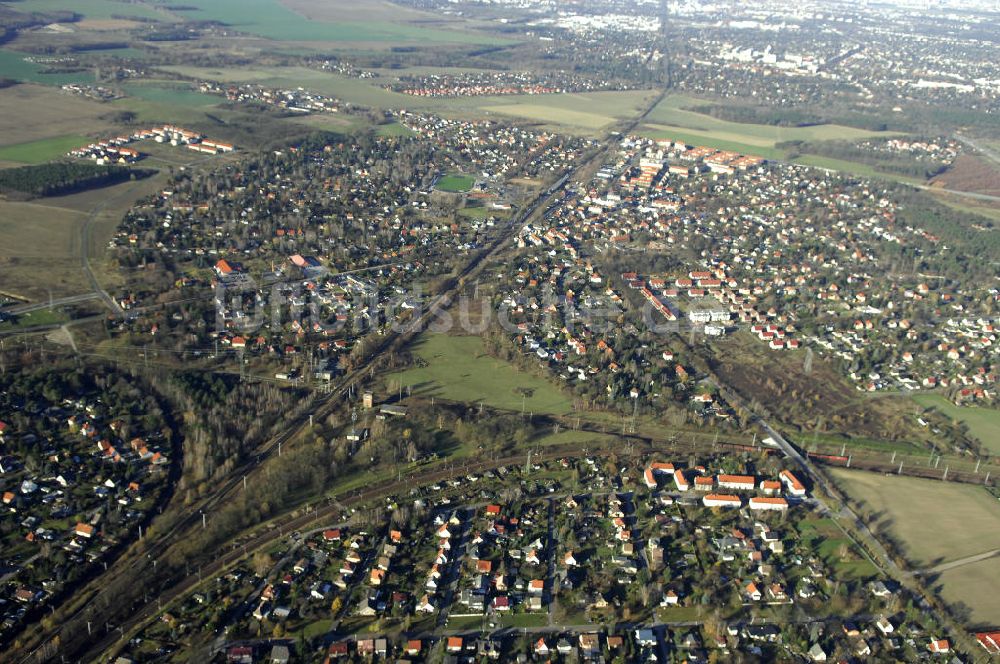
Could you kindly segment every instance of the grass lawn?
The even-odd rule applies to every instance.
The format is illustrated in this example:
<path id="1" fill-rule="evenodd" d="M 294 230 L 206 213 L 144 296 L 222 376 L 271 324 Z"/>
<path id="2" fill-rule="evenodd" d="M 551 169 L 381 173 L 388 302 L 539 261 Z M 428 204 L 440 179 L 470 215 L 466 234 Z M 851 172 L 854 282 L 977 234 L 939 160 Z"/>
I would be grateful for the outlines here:
<path id="1" fill-rule="evenodd" d="M 0 160 L 30 164 L 39 164 L 65 156 L 70 150 L 87 145 L 92 141 L 84 136 L 76 134 L 68 134 L 0 147 Z"/>
<path id="2" fill-rule="evenodd" d="M 951 569 L 942 573 L 937 580 L 937 584 L 942 584 L 941 595 L 950 604 L 963 603 L 971 609 L 971 625 L 994 628 L 1000 615 L 1000 558 L 992 558 Z"/>
<path id="3" fill-rule="evenodd" d="M 7 321 L 0 323 L 0 332 L 7 332 L 42 325 L 60 324 L 69 320 L 67 315 L 57 308 L 51 311 L 47 309 L 42 309 L 17 316 L 16 321 Z"/>
<path id="4" fill-rule="evenodd" d="M 470 190 L 475 184 L 475 179 L 473 176 L 458 174 L 449 174 L 440 178 L 434 187 L 440 191 L 455 193 L 466 192 Z"/>
<path id="5" fill-rule="evenodd" d="M 830 518 L 803 520 L 797 524 L 797 528 L 804 543 L 813 549 L 824 562 L 834 568 L 839 576 L 854 579 L 866 579 L 879 575 L 878 569 L 870 563 L 850 540 Z M 841 552 L 846 552 L 848 556 L 842 556 Z"/>
<path id="6" fill-rule="evenodd" d="M 523 613 L 506 615 L 501 619 L 500 623 L 503 627 L 516 628 L 514 629 L 524 628 L 545 627 L 548 623 L 548 615 L 544 612 L 538 613 Z"/>
<path id="7" fill-rule="evenodd" d="M 987 449 L 996 454 L 1000 454 L 1000 410 L 969 406 L 958 406 L 941 395 L 931 394 L 913 395 L 912 399 L 925 408 L 933 408 L 948 417 L 959 421 L 968 427 L 969 433 L 980 441 Z"/>
<path id="8" fill-rule="evenodd" d="M 481 338 L 477 336 L 451 336 L 443 334 L 424 334 L 414 348 L 415 354 L 425 362 L 427 366 L 414 368 L 390 375 L 393 381 L 400 381 L 403 386 L 411 386 L 415 394 L 423 396 L 438 396 L 446 399 L 468 403 L 483 403 L 488 406 L 510 410 L 524 410 L 538 413 L 563 414 L 571 411 L 571 399 L 551 383 L 533 375 L 521 372 L 509 364 L 485 354 Z"/>
<path id="9" fill-rule="evenodd" d="M 983 487 L 916 478 L 831 468 L 831 473 L 850 498 L 861 506 L 861 512 L 876 515 L 879 528 L 884 528 L 905 546 L 907 558 L 916 566 L 923 567 L 972 555 L 1000 547 L 1000 504 Z"/>
<path id="10" fill-rule="evenodd" d="M 482 615 L 464 616 L 459 616 L 449 615 L 447 623 L 447 629 L 462 631 L 477 629 L 482 628 L 484 619 Z"/>

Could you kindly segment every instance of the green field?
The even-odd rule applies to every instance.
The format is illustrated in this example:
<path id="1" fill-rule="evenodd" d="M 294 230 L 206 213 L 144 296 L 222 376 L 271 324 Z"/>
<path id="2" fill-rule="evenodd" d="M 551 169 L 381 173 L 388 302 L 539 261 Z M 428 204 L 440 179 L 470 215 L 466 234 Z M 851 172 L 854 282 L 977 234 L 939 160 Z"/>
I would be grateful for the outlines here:
<path id="1" fill-rule="evenodd" d="M 833 140 L 855 140 L 875 136 L 893 136 L 896 132 L 878 132 L 837 125 L 818 125 L 802 127 L 787 127 L 735 122 L 718 119 L 689 109 L 703 103 L 697 99 L 681 95 L 669 94 L 650 113 L 647 119 L 650 124 L 686 129 L 694 133 L 761 147 L 773 147 L 776 143 L 795 140 L 810 141 Z"/>
<path id="2" fill-rule="evenodd" d="M 931 394 L 914 395 L 912 399 L 925 408 L 932 408 L 950 418 L 966 425 L 970 434 L 980 441 L 985 448 L 996 454 L 1000 454 L 1000 410 L 979 407 L 961 406 L 956 405 L 941 395 Z"/>
<path id="3" fill-rule="evenodd" d="M 1000 547 L 1000 503 L 981 487 L 965 484 L 831 468 L 831 473 L 850 498 L 860 506 L 861 511 L 875 516 L 880 528 L 884 528 L 904 545 L 908 559 L 917 567 L 926 567 L 980 553 Z"/>
<path id="4" fill-rule="evenodd" d="M 376 133 L 381 136 L 394 137 L 407 137 L 414 136 L 415 132 L 401 124 L 394 122 L 389 124 L 379 125 L 376 130 Z"/>
<path id="5" fill-rule="evenodd" d="M 25 61 L 26 54 L 5 50 L 0 50 L 0 76 L 24 82 L 32 82 L 59 86 L 70 83 L 85 83 L 93 81 L 93 72 L 89 70 L 70 73 L 43 73 L 46 65 Z"/>
<path id="6" fill-rule="evenodd" d="M 0 160 L 30 164 L 42 163 L 63 157 L 69 151 L 86 145 L 92 141 L 84 136 L 70 134 L 0 147 Z"/>
<path id="7" fill-rule="evenodd" d="M 935 584 L 941 584 L 941 596 L 950 604 L 963 604 L 971 608 L 971 624 L 984 627 L 993 627 L 997 624 L 1000 613 L 1000 558 L 993 558 L 950 569 L 941 573 Z"/>
<path id="8" fill-rule="evenodd" d="M 185 85 L 181 86 L 140 84 L 124 85 L 124 90 L 128 95 L 148 102 L 193 108 L 205 108 L 217 105 L 223 101 L 222 97 L 202 93 Z"/>
<path id="9" fill-rule="evenodd" d="M 162 19 L 166 18 L 165 14 L 157 11 L 147 4 L 135 3 L 128 3 L 112 0 L 87 0 L 83 2 L 71 0 L 19 0 L 15 2 L 4 2 L 0 5 L 23 12 L 37 12 L 74 11 L 90 19 L 107 19 L 117 17 L 138 17 L 152 19 Z"/>
<path id="10" fill-rule="evenodd" d="M 5 321 L 0 324 L 0 332 L 9 332 L 31 327 L 45 325 L 60 324 L 69 320 L 68 316 L 59 309 L 55 309 L 51 311 L 47 309 L 42 309 L 37 311 L 26 313 L 17 317 L 16 321 Z"/>
<path id="11" fill-rule="evenodd" d="M 898 135 L 894 132 L 878 132 L 837 125 L 820 125 L 801 127 L 786 127 L 727 121 L 690 110 L 704 102 L 691 97 L 670 94 L 666 97 L 650 113 L 641 133 L 652 138 L 678 140 L 686 143 L 759 156 L 771 160 L 785 160 L 786 152 L 774 146 L 779 143 L 787 141 L 858 140 L 869 137 Z M 794 159 L 796 163 L 869 177 L 879 177 L 913 183 L 914 179 L 879 172 L 867 165 L 809 155 Z"/>
<path id="12" fill-rule="evenodd" d="M 453 336 L 442 334 L 424 334 L 413 348 L 416 354 L 427 366 L 409 369 L 391 376 L 391 380 L 400 382 L 404 388 L 411 387 L 414 395 L 439 397 L 450 400 L 476 404 L 480 403 L 502 409 L 520 411 L 523 403 L 524 410 L 538 413 L 563 414 L 571 411 L 571 399 L 551 383 L 541 378 L 519 371 L 509 364 L 485 354 L 482 339 L 477 336 Z"/>
<path id="13" fill-rule="evenodd" d="M 285 7 L 276 0 L 188 0 L 181 4 L 197 9 L 174 12 L 191 20 L 219 21 L 237 30 L 254 34 L 273 40 L 287 42 L 372 42 L 395 43 L 401 42 L 479 44 L 504 44 L 510 41 L 482 34 L 417 26 L 381 20 L 367 21 L 327 21 L 311 20 Z"/>
<path id="14" fill-rule="evenodd" d="M 186 76 L 229 82 L 253 82 L 272 87 L 302 87 L 355 104 L 386 109 L 422 110 L 467 119 L 483 118 L 500 115 L 532 121 L 561 130 L 569 129 L 586 134 L 597 134 L 614 122 L 638 115 L 645 109 L 655 93 L 648 90 L 567 94 L 490 96 L 449 98 L 421 98 L 387 90 L 381 86 L 391 81 L 392 72 L 374 81 L 359 80 L 328 72 L 300 67 L 278 67 L 220 68 L 172 65 L 162 69 Z"/>
<path id="15" fill-rule="evenodd" d="M 459 174 L 449 174 L 440 178 L 435 186 L 436 190 L 453 193 L 463 193 L 468 191 L 475 185 L 475 178 L 471 176 Z"/>

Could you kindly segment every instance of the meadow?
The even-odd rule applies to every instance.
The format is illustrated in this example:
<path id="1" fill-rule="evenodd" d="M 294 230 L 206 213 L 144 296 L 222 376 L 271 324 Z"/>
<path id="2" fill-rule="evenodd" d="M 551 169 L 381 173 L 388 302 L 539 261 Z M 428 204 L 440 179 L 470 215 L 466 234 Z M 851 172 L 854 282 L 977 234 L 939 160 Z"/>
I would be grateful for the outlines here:
<path id="1" fill-rule="evenodd" d="M 948 604 L 963 604 L 971 609 L 971 625 L 986 627 L 994 627 L 997 623 L 997 618 L 1000 614 L 1000 558 L 992 558 L 947 570 L 937 577 L 935 584 L 941 586 L 940 594 Z"/>
<path id="2" fill-rule="evenodd" d="M 481 337 L 475 336 L 455 336 L 426 333 L 414 344 L 413 353 L 427 365 L 409 369 L 389 375 L 389 380 L 411 389 L 414 395 L 426 397 L 436 396 L 444 399 L 471 404 L 481 403 L 500 409 L 520 411 L 522 407 L 527 411 L 550 414 L 564 414 L 571 411 L 571 399 L 554 385 L 543 379 L 520 371 L 507 363 L 486 355 Z"/>
<path id="3" fill-rule="evenodd" d="M 86 145 L 92 141 L 85 136 L 74 134 L 68 134 L 0 147 L 0 160 L 28 164 L 37 164 L 58 159 L 65 156 L 67 152 Z"/>
<path id="4" fill-rule="evenodd" d="M 912 399 L 921 406 L 934 409 L 946 416 L 962 423 L 967 427 L 970 434 L 981 442 L 983 446 L 995 454 L 1000 454 L 1000 410 L 970 406 L 958 406 L 941 395 L 931 394 L 913 395 Z"/>
<path id="5" fill-rule="evenodd" d="M 917 568 L 928 567 L 1000 547 L 1000 503 L 982 487 L 951 482 L 831 468 L 831 473 L 839 485 L 860 508 L 860 512 L 875 516 L 879 529 L 884 528 L 903 545 L 907 559 Z"/>

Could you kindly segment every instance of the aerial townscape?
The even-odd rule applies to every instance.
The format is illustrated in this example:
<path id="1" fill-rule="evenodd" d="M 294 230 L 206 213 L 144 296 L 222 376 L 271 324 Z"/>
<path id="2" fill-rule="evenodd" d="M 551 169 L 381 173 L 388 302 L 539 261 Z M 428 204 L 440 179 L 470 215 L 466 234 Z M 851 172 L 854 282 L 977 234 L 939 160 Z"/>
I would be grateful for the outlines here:
<path id="1" fill-rule="evenodd" d="M 993 0 L 885 0 L 881 2 L 750 0 L 0 0 L 0 664 L 671 663 L 1000 662 L 1000 6 Z"/>

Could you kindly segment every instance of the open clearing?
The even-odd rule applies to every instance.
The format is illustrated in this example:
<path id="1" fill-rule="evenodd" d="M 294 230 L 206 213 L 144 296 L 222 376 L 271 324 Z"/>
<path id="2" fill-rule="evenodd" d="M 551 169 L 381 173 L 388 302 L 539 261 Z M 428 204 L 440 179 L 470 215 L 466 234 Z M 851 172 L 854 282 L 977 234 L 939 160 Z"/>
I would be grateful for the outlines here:
<path id="1" fill-rule="evenodd" d="M 830 469 L 832 476 L 864 513 L 875 516 L 879 529 L 884 528 L 905 547 L 906 556 L 914 566 L 922 568 L 980 553 L 1000 547 L 1000 503 L 983 488 L 971 485 L 908 477 L 839 469 Z M 1000 576 L 995 588 L 1000 594 Z"/>
<path id="2" fill-rule="evenodd" d="M 36 202 L 16 202 L 0 201 L 0 257 L 43 258 L 71 258 L 77 250 L 75 240 L 78 229 L 86 215 L 79 211 Z"/>
<path id="3" fill-rule="evenodd" d="M 28 164 L 37 164 L 57 159 L 66 155 L 66 153 L 74 149 L 88 144 L 90 140 L 84 136 L 71 134 L 48 138 L 17 144 L 0 147 L 0 160 Z"/>
<path id="4" fill-rule="evenodd" d="M 473 404 L 480 403 L 502 409 L 520 411 L 523 406 L 526 411 L 551 414 L 563 414 L 571 411 L 571 400 L 555 386 L 541 378 L 519 371 L 509 364 L 485 354 L 482 339 L 477 336 L 453 336 L 442 334 L 424 334 L 414 346 L 414 352 L 426 365 L 390 375 L 392 380 L 401 382 L 402 386 L 412 388 L 413 394 L 427 397 L 436 396 L 450 400 Z"/>
<path id="5" fill-rule="evenodd" d="M 961 422 L 967 426 L 969 433 L 981 442 L 985 448 L 996 454 L 1000 454 L 1000 411 L 981 407 L 958 406 L 941 395 L 931 394 L 913 395 L 913 400 L 923 407 L 933 408 L 948 417 Z"/>
<path id="6" fill-rule="evenodd" d="M 23 84 L 0 89 L 0 144 L 8 145 L 23 144 L 54 137 L 73 135 L 79 135 L 83 132 L 99 132 L 110 128 L 112 124 L 102 118 L 114 110 L 112 106 L 79 97 L 50 88 L 38 85 Z M 0 71 L 5 73 L 1 62 Z M 0 159 L 8 160 L 7 156 Z"/>
<path id="7" fill-rule="evenodd" d="M 940 574 L 934 585 L 942 585 L 940 595 L 950 604 L 964 604 L 971 609 L 971 625 L 994 628 L 1000 617 L 1000 558 L 992 558 L 948 570 Z"/>

